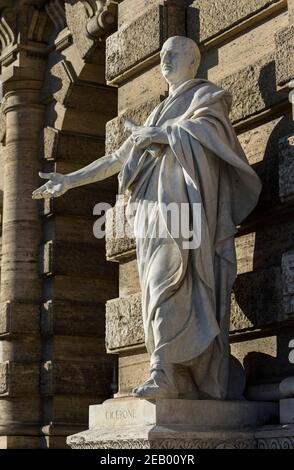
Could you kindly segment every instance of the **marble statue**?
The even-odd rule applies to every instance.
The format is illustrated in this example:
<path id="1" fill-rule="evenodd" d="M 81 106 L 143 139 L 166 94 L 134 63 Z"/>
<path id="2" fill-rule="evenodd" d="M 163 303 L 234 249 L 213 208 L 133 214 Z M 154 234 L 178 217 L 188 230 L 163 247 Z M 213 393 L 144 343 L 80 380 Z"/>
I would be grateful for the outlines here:
<path id="1" fill-rule="evenodd" d="M 95 161 L 82 169 L 66 175 L 55 173 L 40 174 L 47 182 L 33 193 L 34 199 L 59 197 L 71 188 L 102 180 L 119 172 L 119 192 L 129 194 L 129 204 L 136 203 L 136 212 L 130 219 L 136 235 L 142 226 L 146 226 L 146 236 L 137 238 L 137 256 L 142 295 L 142 307 L 146 346 L 150 356 L 150 378 L 133 390 L 134 396 L 147 399 L 180 397 L 178 370 L 188 370 L 193 382 L 196 397 L 202 399 L 228 399 L 230 367 L 229 331 L 231 290 L 236 276 L 236 259 L 234 241 L 236 228 L 256 206 L 261 190 L 260 180 L 249 164 L 237 138 L 229 118 L 232 99 L 230 93 L 207 80 L 195 78 L 201 59 L 199 48 L 194 41 L 185 37 L 177 36 L 167 39 L 160 52 L 162 73 L 169 86 L 169 96 L 155 108 L 143 126 L 125 123 L 131 135 L 118 150 Z M 201 237 L 200 246 L 185 248 L 181 235 L 173 237 L 169 219 L 161 210 L 161 205 L 170 203 L 185 204 L 201 204 L 201 219 L 196 230 Z M 161 222 L 167 229 L 167 237 L 154 236 L 154 229 Z M 146 205 L 153 202 L 152 214 L 146 220 Z"/>

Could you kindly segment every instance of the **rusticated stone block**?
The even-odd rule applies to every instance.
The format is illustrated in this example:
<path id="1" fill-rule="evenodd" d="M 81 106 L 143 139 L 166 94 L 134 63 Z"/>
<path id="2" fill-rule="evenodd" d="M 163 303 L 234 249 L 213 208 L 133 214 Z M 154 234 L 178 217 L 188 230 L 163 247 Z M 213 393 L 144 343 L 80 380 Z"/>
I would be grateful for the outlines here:
<path id="1" fill-rule="evenodd" d="M 35 335 L 39 333 L 40 323 L 40 310 L 39 305 L 35 304 L 31 304 L 18 302 L 12 302 L 8 301 L 1 304 L 0 311 L 0 335 L 27 334 Z"/>
<path id="2" fill-rule="evenodd" d="M 99 357 L 99 363 L 85 363 L 81 362 L 57 361 L 44 363 L 41 369 L 41 393 L 48 396 L 55 395 L 70 395 L 109 396 L 113 372 L 112 361 L 113 363 L 113 357 L 104 355 Z"/>
<path id="3" fill-rule="evenodd" d="M 119 200 L 115 207 L 107 212 L 106 225 L 106 256 L 109 261 L 117 261 L 134 256 L 136 247 L 136 243 L 125 215 L 125 206 L 121 200 Z"/>
<path id="4" fill-rule="evenodd" d="M 264 58 L 249 66 L 227 77 L 220 81 L 219 85 L 223 88 L 231 92 L 233 96 L 233 104 L 230 119 L 235 123 L 250 116 L 274 105 L 280 102 L 282 95 L 279 95 L 276 90 L 275 69 L 274 54 L 267 54 Z"/>
<path id="5" fill-rule="evenodd" d="M 142 105 L 158 96 L 167 97 L 168 93 L 168 85 L 163 76 L 161 71 L 161 67 L 160 63 L 156 63 L 152 65 L 142 73 L 138 74 L 122 84 L 119 88 L 118 97 L 118 115 L 123 112 L 131 108 Z"/>
<path id="6" fill-rule="evenodd" d="M 231 325 L 230 330 L 232 333 L 247 329 L 257 329 L 265 325 L 280 321 L 282 321 L 285 317 L 283 309 L 281 269 L 278 267 L 249 273 L 238 276 L 234 286 L 232 295 L 231 318 Z"/>
<path id="7" fill-rule="evenodd" d="M 276 47 L 276 76 L 277 84 L 281 86 L 286 84 L 291 81 L 294 77 L 294 25 L 292 25 L 287 28 L 282 29 L 282 30 L 277 32 L 275 37 Z"/>
<path id="8" fill-rule="evenodd" d="M 78 109 L 80 112 L 95 113 L 104 115 L 107 114 L 107 119 L 113 118 L 117 113 L 116 89 L 105 85 L 82 83 L 77 86 L 75 86 L 69 100 L 68 104 L 70 108 Z"/>
<path id="9" fill-rule="evenodd" d="M 279 140 L 279 194 L 282 201 L 293 197 L 294 193 L 294 135 L 291 135 Z"/>
<path id="10" fill-rule="evenodd" d="M 51 238 L 57 241 L 65 241 L 75 243 L 91 243 L 95 244 L 99 243 L 97 239 L 93 237 L 93 221 L 91 218 L 87 218 L 63 215 L 59 215 L 52 218 L 46 220 L 46 227 Z"/>
<path id="11" fill-rule="evenodd" d="M 111 188 L 107 190 L 106 185 L 107 184 L 93 183 L 88 187 L 76 188 L 66 193 L 61 198 L 52 198 L 41 201 L 40 208 L 41 215 L 48 216 L 53 214 L 55 215 L 59 215 L 63 214 L 75 216 L 89 217 L 93 218 L 93 211 L 96 204 L 102 201 L 111 205 L 112 206 L 115 201 L 115 197 L 113 189 Z M 94 218 L 93 223 L 94 225 Z"/>
<path id="12" fill-rule="evenodd" d="M 34 362 L 36 363 L 40 360 L 41 354 L 41 345 L 40 336 L 27 334 L 22 334 L 19 332 L 12 338 L 1 338 L 0 346 L 1 346 L 1 362 L 12 361 L 16 363 L 30 363 Z"/>
<path id="13" fill-rule="evenodd" d="M 38 394 L 39 390 L 39 364 L 24 364 L 11 362 L 7 361 L 8 362 L 0 363 L 0 396 L 6 396 L 13 397 L 27 395 Z"/>
<path id="14" fill-rule="evenodd" d="M 196 39 L 201 42 L 205 42 L 214 37 L 237 25 L 247 19 L 248 19 L 265 8 L 275 4 L 280 4 L 281 8 L 283 6 L 281 0 L 246 0 L 248 1 L 232 0 L 229 2 L 226 0 L 214 0 L 210 1 L 204 0 L 194 0 L 192 7 L 196 10 L 193 16 L 192 11 L 188 13 L 189 26 L 190 34 L 194 33 Z"/>
<path id="15" fill-rule="evenodd" d="M 287 133 L 287 126 L 292 126 L 292 119 L 287 120 L 287 124 L 285 126 L 285 117 L 283 116 L 257 126 L 238 135 L 238 138 L 240 142 L 248 160 L 251 165 L 265 161 L 265 163 L 270 159 L 276 159 L 278 151 L 278 139 Z"/>
<path id="16" fill-rule="evenodd" d="M 163 43 L 168 37 L 176 35 L 185 35 L 185 8 L 172 4 L 168 4 L 164 6 L 158 5 L 154 6 L 144 12 L 141 16 L 137 18 L 131 23 L 119 30 L 107 39 L 106 44 L 106 76 L 108 81 L 116 79 L 124 73 L 159 51 Z"/>
<path id="17" fill-rule="evenodd" d="M 144 342 L 144 334 L 141 310 L 141 294 L 137 293 L 124 298 L 114 299 L 107 302 L 106 307 L 106 345 L 108 352 L 114 352 L 126 348 L 131 348 L 134 346 L 142 345 Z"/>
<path id="18" fill-rule="evenodd" d="M 109 277 L 103 278 L 102 276 L 99 278 L 87 278 L 57 274 L 53 277 L 49 277 L 47 281 L 47 285 L 54 289 L 54 299 L 58 300 L 74 302 L 85 302 L 85 298 L 90 303 L 95 303 L 99 302 L 104 303 L 109 299 L 115 298 L 118 293 L 118 287 L 115 281 L 118 277 L 116 273 Z M 114 268 L 118 266 L 113 265 Z"/>
<path id="19" fill-rule="evenodd" d="M 47 161 L 61 161 L 75 163 L 83 165 L 86 165 L 92 162 L 98 158 L 104 155 L 104 138 L 94 137 L 96 136 L 61 131 L 47 126 L 44 130 L 42 156 Z"/>
<path id="20" fill-rule="evenodd" d="M 41 311 L 41 331 L 43 335 L 58 335 L 94 337 L 104 337 L 105 323 L 105 304 L 95 304 L 89 305 L 63 301 L 53 301 L 51 300 L 43 304 Z"/>
<path id="21" fill-rule="evenodd" d="M 105 343 L 105 338 L 101 336 L 104 332 L 104 327 L 100 333 L 100 338 L 96 337 L 88 337 L 61 335 L 56 335 L 45 342 L 42 356 L 44 361 L 49 360 L 53 362 L 59 362 L 71 360 L 72 357 L 75 363 L 81 363 L 86 364 L 99 362 L 100 357 L 102 357 L 106 354 Z"/>
<path id="22" fill-rule="evenodd" d="M 116 267 L 106 261 L 104 254 L 104 247 L 97 243 L 97 246 L 90 244 L 85 244 L 49 241 L 41 248 L 40 264 L 42 274 L 49 275 L 62 273 L 70 276 L 74 276 L 90 278 L 110 278 L 116 274 Z"/>
<path id="23" fill-rule="evenodd" d="M 70 435 L 70 429 L 73 425 L 78 426 L 83 423 L 83 430 L 87 427 L 89 416 L 89 405 L 100 403 L 106 397 L 76 395 L 72 395 L 55 395 L 52 402 L 45 401 L 44 405 L 45 411 L 51 414 L 53 422 L 46 426 L 46 434 L 51 435 L 56 435 L 61 430 L 63 431 L 63 435 Z"/>
<path id="24" fill-rule="evenodd" d="M 285 314 L 289 315 L 294 313 L 294 251 L 290 251 L 283 254 L 282 261 L 282 265 L 283 287 L 283 305 Z"/>
<path id="25" fill-rule="evenodd" d="M 127 118 L 131 120 L 140 125 L 143 125 L 146 120 L 155 107 L 161 102 L 162 96 L 158 95 L 152 99 L 132 108 L 127 109 L 126 111 L 122 113 L 116 118 L 108 122 L 106 126 L 106 153 L 110 153 L 118 149 L 123 143 L 127 138 L 130 135 L 124 131 L 124 125 Z"/>

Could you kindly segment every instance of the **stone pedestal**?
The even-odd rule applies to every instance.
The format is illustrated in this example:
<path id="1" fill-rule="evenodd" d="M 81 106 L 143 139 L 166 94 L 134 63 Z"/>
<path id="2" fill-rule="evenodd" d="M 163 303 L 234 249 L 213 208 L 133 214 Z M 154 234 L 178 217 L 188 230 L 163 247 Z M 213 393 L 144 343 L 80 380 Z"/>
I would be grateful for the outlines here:
<path id="1" fill-rule="evenodd" d="M 77 449 L 82 448 L 119 449 L 187 449 L 210 448 L 256 448 L 255 429 L 259 426 L 276 423 L 278 419 L 278 405 L 274 403 L 239 401 L 220 401 L 165 399 L 150 401 L 131 398 L 108 400 L 101 405 L 91 406 L 89 416 L 89 430 L 72 436 L 68 437 L 67 442 L 70 447 Z"/>

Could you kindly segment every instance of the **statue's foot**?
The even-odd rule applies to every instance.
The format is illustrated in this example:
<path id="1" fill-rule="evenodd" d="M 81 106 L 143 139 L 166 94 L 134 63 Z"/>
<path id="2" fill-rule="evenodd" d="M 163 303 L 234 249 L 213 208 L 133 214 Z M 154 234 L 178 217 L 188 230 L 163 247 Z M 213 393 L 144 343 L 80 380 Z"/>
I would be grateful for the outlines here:
<path id="1" fill-rule="evenodd" d="M 178 398 L 179 393 L 177 389 L 170 383 L 166 379 L 165 374 L 161 371 L 156 370 L 152 372 L 150 378 L 145 382 L 141 385 L 133 389 L 133 396 L 143 399 L 147 399 L 170 398 Z"/>

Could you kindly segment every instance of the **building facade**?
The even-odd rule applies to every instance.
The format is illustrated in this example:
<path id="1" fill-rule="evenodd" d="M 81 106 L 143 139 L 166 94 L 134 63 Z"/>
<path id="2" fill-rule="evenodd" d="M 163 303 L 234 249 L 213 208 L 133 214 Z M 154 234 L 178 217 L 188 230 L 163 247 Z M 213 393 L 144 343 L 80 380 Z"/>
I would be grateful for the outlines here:
<path id="1" fill-rule="evenodd" d="M 71 172 L 116 149 L 125 139 L 124 122 L 127 117 L 142 124 L 150 112 L 167 94 L 167 86 L 160 73 L 159 52 L 164 41 L 172 35 L 184 35 L 196 40 L 202 51 L 202 62 L 198 75 L 218 84 L 233 94 L 232 121 L 250 163 L 262 179 L 263 190 L 258 207 L 239 228 L 236 238 L 238 277 L 232 294 L 231 351 L 244 365 L 247 377 L 246 396 L 252 400 L 279 400 L 279 384 L 287 379 L 294 398 L 294 362 L 291 358 L 291 343 L 294 350 L 294 165 L 293 98 L 289 84 L 294 78 L 294 0 L 0 0 L 0 55 L 2 98 L 0 117 L 2 216 L 0 335 L 0 448 L 65 448 L 66 437 L 87 428 L 89 406 L 113 396 L 128 396 L 132 388 L 147 377 L 149 361 L 145 350 L 134 239 L 107 236 L 106 244 L 93 236 L 93 226 L 96 219 L 93 209 L 98 202 L 116 203 L 117 178 L 70 191 L 59 199 L 37 202 L 31 198 L 32 191 L 40 185 L 39 171 Z M 260 434 L 260 447 L 294 446 L 294 429 L 291 435 Z M 114 208 L 114 221 L 124 213 Z"/>

